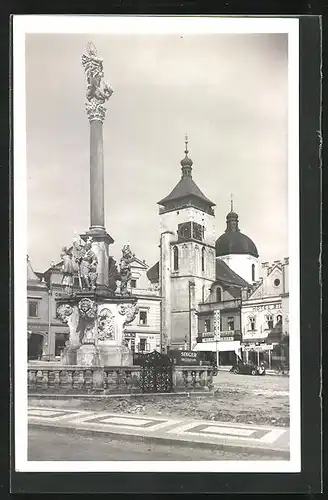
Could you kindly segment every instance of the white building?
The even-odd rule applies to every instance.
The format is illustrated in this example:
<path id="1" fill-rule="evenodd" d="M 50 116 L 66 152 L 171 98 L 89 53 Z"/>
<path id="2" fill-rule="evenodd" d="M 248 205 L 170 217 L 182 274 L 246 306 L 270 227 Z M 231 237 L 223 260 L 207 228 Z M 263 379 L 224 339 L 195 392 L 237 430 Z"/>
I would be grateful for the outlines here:
<path id="1" fill-rule="evenodd" d="M 145 262 L 135 257 L 131 264 L 131 292 L 133 296 L 137 297 L 138 301 L 138 312 L 133 322 L 126 326 L 124 331 L 126 341 L 130 349 L 134 352 L 150 352 L 154 350 L 160 351 L 160 317 L 161 299 L 158 287 L 152 284 L 147 277 L 147 273 L 148 267 Z"/>
<path id="2" fill-rule="evenodd" d="M 272 265 L 266 262 L 262 264 L 262 276 L 258 282 L 254 284 L 251 289 L 244 289 L 242 293 L 241 315 L 242 331 L 242 342 L 245 361 L 253 361 L 257 363 L 264 359 L 270 367 L 275 360 L 281 360 L 281 344 L 284 332 L 288 333 L 288 298 L 288 292 L 286 292 L 286 285 L 288 282 L 288 258 L 283 261 L 274 261 Z"/>

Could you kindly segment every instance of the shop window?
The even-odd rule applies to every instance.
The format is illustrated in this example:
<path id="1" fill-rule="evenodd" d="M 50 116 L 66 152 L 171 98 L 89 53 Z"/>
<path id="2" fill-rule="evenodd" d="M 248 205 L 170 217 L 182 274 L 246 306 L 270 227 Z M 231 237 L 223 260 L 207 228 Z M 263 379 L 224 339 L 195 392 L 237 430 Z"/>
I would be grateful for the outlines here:
<path id="1" fill-rule="evenodd" d="M 206 332 L 210 332 L 211 330 L 211 320 L 209 319 L 205 319 L 204 325 L 205 331 Z"/>
<path id="2" fill-rule="evenodd" d="M 29 301 L 28 304 L 28 316 L 31 317 L 38 317 L 38 302 L 36 301 Z"/>
<path id="3" fill-rule="evenodd" d="M 228 330 L 230 331 L 234 331 L 234 318 L 232 317 L 228 317 Z"/>
<path id="4" fill-rule="evenodd" d="M 205 249 L 204 247 L 202 248 L 201 261 L 202 271 L 205 271 Z"/>
<path id="5" fill-rule="evenodd" d="M 252 264 L 252 281 L 255 281 L 255 264 Z"/>
<path id="6" fill-rule="evenodd" d="M 140 311 L 139 314 L 139 324 L 142 325 L 147 325 L 147 312 L 145 311 Z"/>
<path id="7" fill-rule="evenodd" d="M 179 259 L 178 248 L 179 247 L 175 246 L 173 248 L 173 267 L 175 271 L 179 269 Z"/>
<path id="8" fill-rule="evenodd" d="M 216 290 L 216 302 L 221 302 L 222 300 L 222 292 L 221 288 L 218 287 Z"/>
<path id="9" fill-rule="evenodd" d="M 136 283 L 137 283 L 136 279 L 131 279 L 131 288 L 136 288 Z"/>

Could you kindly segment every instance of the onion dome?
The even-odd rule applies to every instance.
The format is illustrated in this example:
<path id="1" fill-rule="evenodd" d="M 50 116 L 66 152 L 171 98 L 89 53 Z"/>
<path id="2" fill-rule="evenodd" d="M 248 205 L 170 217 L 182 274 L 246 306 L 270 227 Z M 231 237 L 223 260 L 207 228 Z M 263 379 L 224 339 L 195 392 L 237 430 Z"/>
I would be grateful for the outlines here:
<path id="1" fill-rule="evenodd" d="M 241 233 L 238 224 L 238 214 L 233 211 L 233 206 L 231 201 L 231 211 L 227 215 L 226 219 L 227 227 L 225 231 L 216 241 L 216 256 L 219 257 L 227 255 L 238 254 L 246 254 L 251 255 L 257 258 L 259 255 L 256 246 L 252 240 L 247 236 L 245 234 Z"/>

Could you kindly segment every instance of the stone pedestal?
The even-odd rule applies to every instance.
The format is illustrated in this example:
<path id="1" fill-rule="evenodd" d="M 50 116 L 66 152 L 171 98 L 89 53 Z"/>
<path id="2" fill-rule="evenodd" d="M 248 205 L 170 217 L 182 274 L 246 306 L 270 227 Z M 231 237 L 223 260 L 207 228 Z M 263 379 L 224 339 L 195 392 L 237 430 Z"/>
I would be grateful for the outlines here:
<path id="1" fill-rule="evenodd" d="M 104 289 L 105 291 L 108 286 L 108 278 L 109 250 L 109 245 L 114 242 L 113 238 L 104 230 L 100 228 L 91 228 L 88 232 L 80 235 L 81 239 L 85 241 L 91 237 L 92 239 L 92 250 L 95 254 L 98 260 L 97 271 L 97 287 L 99 290 Z"/>
<path id="2" fill-rule="evenodd" d="M 100 366 L 99 349 L 93 344 L 83 344 L 77 351 L 76 360 L 76 364 L 78 365 L 89 366 Z"/>
<path id="3" fill-rule="evenodd" d="M 137 312 L 137 303 L 134 297 L 107 297 L 97 292 L 81 292 L 72 297 L 58 299 L 61 320 L 67 323 L 70 329 L 70 343 L 65 347 L 62 357 L 62 364 L 66 365 L 109 366 L 133 366 L 133 354 L 124 343 L 124 326 L 132 322 Z"/>
<path id="4" fill-rule="evenodd" d="M 115 366 L 133 366 L 133 357 L 132 353 L 126 346 L 108 345 L 102 345 L 98 347 L 99 350 L 100 366 L 104 367 Z"/>
<path id="5" fill-rule="evenodd" d="M 79 348 L 79 346 L 65 346 L 65 347 L 62 352 L 61 357 L 61 363 L 65 365 L 73 365 L 77 364 L 77 351 Z"/>

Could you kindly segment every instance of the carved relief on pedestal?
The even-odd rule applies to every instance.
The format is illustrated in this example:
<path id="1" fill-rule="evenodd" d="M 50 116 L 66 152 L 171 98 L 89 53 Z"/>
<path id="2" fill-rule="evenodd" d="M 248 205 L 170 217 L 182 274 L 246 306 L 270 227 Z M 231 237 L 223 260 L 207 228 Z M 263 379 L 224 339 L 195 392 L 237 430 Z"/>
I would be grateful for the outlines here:
<path id="1" fill-rule="evenodd" d="M 81 299 L 78 305 L 79 313 L 80 311 L 80 316 L 85 319 L 93 319 L 96 317 L 97 313 L 97 305 L 94 301 L 89 298 L 84 298 L 82 299 Z"/>
<path id="2" fill-rule="evenodd" d="M 136 316 L 138 309 L 137 303 L 133 304 L 123 304 L 119 305 L 118 310 L 119 314 L 124 315 L 126 315 L 126 318 L 123 324 L 123 326 L 132 322 Z"/>
<path id="3" fill-rule="evenodd" d="M 94 323 L 95 322 L 93 322 L 85 325 L 83 338 L 82 339 L 82 344 L 95 344 L 95 333 L 96 327 Z"/>
<path id="4" fill-rule="evenodd" d="M 69 318 L 72 314 L 73 312 L 73 308 L 68 304 L 61 304 L 57 309 L 57 315 L 60 320 L 65 323 L 68 323 Z"/>
<path id="5" fill-rule="evenodd" d="M 77 331 L 79 320 L 79 314 L 77 308 L 72 306 L 68 304 L 62 304 L 58 306 L 56 313 L 58 317 L 63 323 L 67 323 L 69 328 L 69 339 L 65 345 L 68 346 L 75 346 L 80 344 L 80 340 Z"/>
<path id="6" fill-rule="evenodd" d="M 101 310 L 98 316 L 98 340 L 102 340 L 109 339 L 113 340 L 115 337 L 115 318 L 111 311 L 107 307 Z"/>

